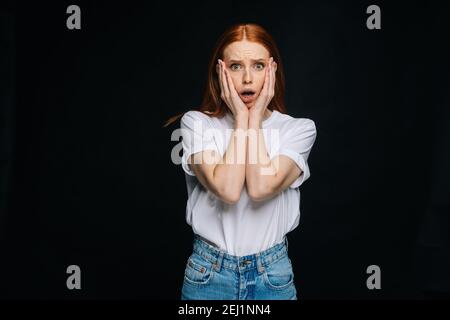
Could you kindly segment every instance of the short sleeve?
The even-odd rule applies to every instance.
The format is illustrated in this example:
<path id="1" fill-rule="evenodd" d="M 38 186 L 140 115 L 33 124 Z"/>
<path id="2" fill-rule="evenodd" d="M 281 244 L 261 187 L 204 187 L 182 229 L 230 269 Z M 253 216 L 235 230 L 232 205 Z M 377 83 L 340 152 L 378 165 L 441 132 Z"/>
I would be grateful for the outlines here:
<path id="1" fill-rule="evenodd" d="M 188 175 L 195 176 L 195 174 L 187 162 L 189 157 L 193 154 L 201 151 L 210 150 L 214 150 L 218 152 L 218 149 L 214 138 L 215 130 L 211 125 L 211 123 L 207 115 L 199 111 L 189 111 L 184 114 L 180 121 L 180 125 L 182 140 L 182 144 L 183 154 L 181 160 L 182 168 Z"/>
<path id="2" fill-rule="evenodd" d="M 302 174 L 288 187 L 292 188 L 297 188 L 310 177 L 310 172 L 308 162 L 308 158 L 311 150 L 316 138 L 316 128 L 313 120 L 303 118 L 301 119 L 295 119 L 288 127 L 280 144 L 279 155 L 285 155 L 292 159 L 298 166 L 302 170 Z"/>

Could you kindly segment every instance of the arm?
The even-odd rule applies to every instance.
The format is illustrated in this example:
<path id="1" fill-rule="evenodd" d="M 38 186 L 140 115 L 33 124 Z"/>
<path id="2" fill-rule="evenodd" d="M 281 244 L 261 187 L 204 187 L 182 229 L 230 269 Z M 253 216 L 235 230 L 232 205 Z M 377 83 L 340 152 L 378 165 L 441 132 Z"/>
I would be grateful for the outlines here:
<path id="1" fill-rule="evenodd" d="M 249 140 L 247 144 L 246 179 L 247 187 L 250 198 L 255 201 L 260 201 L 268 199 L 281 192 L 293 183 L 303 172 L 292 159 L 284 155 L 279 155 L 270 160 L 267 150 L 262 129 L 261 119 L 254 117 L 249 119 Z"/>
<path id="2" fill-rule="evenodd" d="M 245 180 L 245 170 L 246 148 L 247 143 L 246 134 L 248 123 L 246 115 L 235 119 L 235 126 L 230 138 L 230 142 L 224 155 L 221 159 L 217 152 L 212 150 L 207 150 L 190 155 L 191 167 L 200 183 L 223 201 L 229 204 L 235 204 L 240 198 L 241 193 Z"/>

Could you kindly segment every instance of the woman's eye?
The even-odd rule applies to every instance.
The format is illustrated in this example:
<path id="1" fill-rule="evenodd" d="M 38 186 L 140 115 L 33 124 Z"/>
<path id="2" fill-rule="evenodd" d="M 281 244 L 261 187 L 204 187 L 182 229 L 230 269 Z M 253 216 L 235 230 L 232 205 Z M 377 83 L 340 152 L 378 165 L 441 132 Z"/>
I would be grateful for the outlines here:
<path id="1" fill-rule="evenodd" d="M 239 64 L 232 64 L 230 67 L 231 70 L 238 70 L 240 66 Z"/>
<path id="2" fill-rule="evenodd" d="M 261 70 L 264 69 L 264 64 L 262 63 L 257 63 L 255 66 L 257 70 Z"/>
<path id="3" fill-rule="evenodd" d="M 241 65 L 239 64 L 233 63 L 235 64 L 231 64 L 230 67 L 231 70 L 236 71 L 241 69 Z M 263 70 L 265 65 L 262 63 L 257 63 L 256 65 L 255 63 L 255 68 L 258 70 Z"/>

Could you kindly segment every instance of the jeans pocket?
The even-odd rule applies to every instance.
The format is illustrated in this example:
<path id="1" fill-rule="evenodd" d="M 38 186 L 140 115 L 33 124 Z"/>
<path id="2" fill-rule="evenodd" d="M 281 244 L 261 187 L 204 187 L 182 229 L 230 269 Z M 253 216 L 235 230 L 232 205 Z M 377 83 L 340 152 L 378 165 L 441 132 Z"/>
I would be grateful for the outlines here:
<path id="1" fill-rule="evenodd" d="M 286 255 L 281 258 L 272 263 L 271 263 L 264 268 L 263 277 L 264 282 L 266 286 L 270 289 L 279 290 L 285 289 L 293 285 L 294 281 L 294 275 L 292 265 L 289 257 Z"/>
<path id="2" fill-rule="evenodd" d="M 208 284 L 213 276 L 214 272 L 212 263 L 207 260 L 201 256 L 195 253 L 193 253 L 188 259 L 186 265 L 184 277 L 185 281 L 189 284 L 194 285 L 199 285 L 199 286 Z"/>

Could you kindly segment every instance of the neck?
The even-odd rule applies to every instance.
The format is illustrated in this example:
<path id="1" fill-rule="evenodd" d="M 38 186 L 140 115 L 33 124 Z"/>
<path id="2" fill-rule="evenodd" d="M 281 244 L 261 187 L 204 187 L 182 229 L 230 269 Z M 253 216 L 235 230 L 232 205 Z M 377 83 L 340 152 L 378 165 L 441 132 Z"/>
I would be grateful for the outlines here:
<path id="1" fill-rule="evenodd" d="M 266 109 L 265 114 L 264 120 L 267 120 L 271 115 L 273 111 L 272 111 L 268 109 Z"/>

